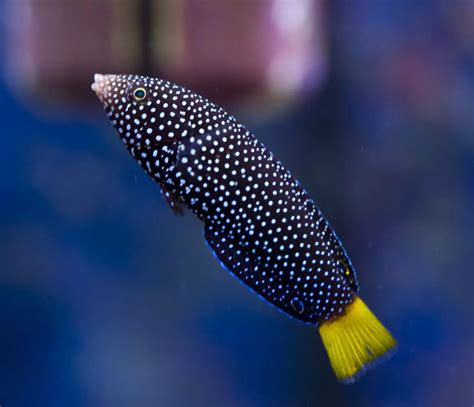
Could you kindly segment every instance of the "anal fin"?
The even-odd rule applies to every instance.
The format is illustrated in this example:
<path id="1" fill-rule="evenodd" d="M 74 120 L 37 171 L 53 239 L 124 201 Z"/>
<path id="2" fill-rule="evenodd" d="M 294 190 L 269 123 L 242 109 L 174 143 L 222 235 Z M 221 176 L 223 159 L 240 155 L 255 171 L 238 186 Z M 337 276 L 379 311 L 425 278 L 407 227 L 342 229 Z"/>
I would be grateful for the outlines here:
<path id="1" fill-rule="evenodd" d="M 253 287 L 254 272 L 255 266 L 250 257 L 246 255 L 244 250 L 236 239 L 233 238 L 230 234 L 226 233 L 219 229 L 219 226 L 211 223 L 206 223 L 205 230 L 205 238 L 208 245 L 223 267 L 240 280 L 251 287 Z"/>

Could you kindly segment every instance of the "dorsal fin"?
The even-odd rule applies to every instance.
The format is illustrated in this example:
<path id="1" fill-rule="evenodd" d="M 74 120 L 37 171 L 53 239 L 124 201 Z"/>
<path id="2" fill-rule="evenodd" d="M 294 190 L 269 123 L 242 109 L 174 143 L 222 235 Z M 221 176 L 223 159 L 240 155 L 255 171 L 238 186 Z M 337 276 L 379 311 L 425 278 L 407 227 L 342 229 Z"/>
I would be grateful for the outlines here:
<path id="1" fill-rule="evenodd" d="M 358 283 L 354 269 L 343 249 L 341 247 L 339 260 L 340 272 L 349 283 L 352 288 L 357 292 L 359 288 Z"/>
<path id="2" fill-rule="evenodd" d="M 339 239 L 331 228 L 331 238 L 337 248 L 336 253 L 336 257 L 339 267 L 340 272 L 349 284 L 356 292 L 359 290 L 357 278 L 355 270 L 346 253 Z M 317 207 L 315 203 L 297 181 L 294 181 L 293 190 L 301 195 L 305 202 L 306 209 L 311 213 L 316 224 L 326 225 L 328 224 L 327 220 L 323 216 L 321 210 Z"/>

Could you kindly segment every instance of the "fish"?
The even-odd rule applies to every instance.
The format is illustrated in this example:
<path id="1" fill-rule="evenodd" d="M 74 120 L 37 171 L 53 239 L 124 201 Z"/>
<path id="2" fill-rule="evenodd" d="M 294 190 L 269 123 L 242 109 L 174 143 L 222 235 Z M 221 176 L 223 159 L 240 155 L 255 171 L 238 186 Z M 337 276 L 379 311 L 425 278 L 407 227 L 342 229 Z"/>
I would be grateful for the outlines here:
<path id="1" fill-rule="evenodd" d="M 96 74 L 91 88 L 95 92 L 120 138 L 131 155 L 143 169 L 160 186 L 163 196 L 174 214 L 181 215 L 187 209 L 203 222 L 206 243 L 222 266 L 259 296 L 287 315 L 301 322 L 317 327 L 334 373 L 341 383 L 353 383 L 369 369 L 392 355 L 397 345 L 396 341 L 358 295 L 359 287 L 356 272 L 340 240 L 320 210 L 301 185 L 265 145 L 224 109 L 190 90 L 166 80 L 138 75 Z"/>

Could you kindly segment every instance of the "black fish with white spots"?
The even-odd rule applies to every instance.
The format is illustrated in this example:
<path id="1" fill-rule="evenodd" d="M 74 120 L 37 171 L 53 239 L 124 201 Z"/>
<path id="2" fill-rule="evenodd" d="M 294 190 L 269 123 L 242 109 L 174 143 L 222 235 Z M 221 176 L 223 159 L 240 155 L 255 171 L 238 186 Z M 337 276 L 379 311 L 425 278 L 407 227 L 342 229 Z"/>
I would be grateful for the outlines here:
<path id="1" fill-rule="evenodd" d="M 125 146 L 142 167 L 159 185 L 173 212 L 181 215 L 185 206 L 203 221 L 207 243 L 223 266 L 263 298 L 296 319 L 317 326 L 338 379 L 343 382 L 353 382 L 371 365 L 391 352 L 397 343 L 357 295 L 358 284 L 354 268 L 335 232 L 299 183 L 268 149 L 232 116 L 205 98 L 187 89 L 164 80 L 133 75 L 96 75 L 92 86 Z"/>

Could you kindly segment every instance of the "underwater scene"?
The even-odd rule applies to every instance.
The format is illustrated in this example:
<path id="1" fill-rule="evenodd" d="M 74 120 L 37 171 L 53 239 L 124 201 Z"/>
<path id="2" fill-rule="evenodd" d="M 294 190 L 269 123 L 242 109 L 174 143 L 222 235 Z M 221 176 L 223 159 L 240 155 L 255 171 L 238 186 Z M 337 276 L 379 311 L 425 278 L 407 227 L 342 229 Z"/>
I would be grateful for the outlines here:
<path id="1" fill-rule="evenodd" d="M 0 407 L 27 406 L 103 407 L 108 406 L 289 406 L 474 406 L 474 2 L 470 0 L 364 0 L 359 2 L 307 0 L 0 0 L 0 173 Z"/>

